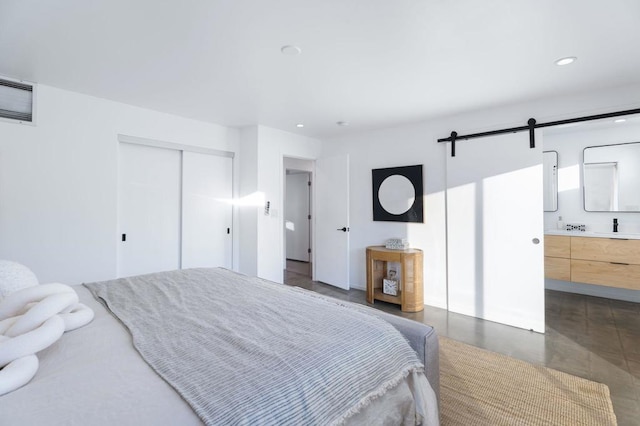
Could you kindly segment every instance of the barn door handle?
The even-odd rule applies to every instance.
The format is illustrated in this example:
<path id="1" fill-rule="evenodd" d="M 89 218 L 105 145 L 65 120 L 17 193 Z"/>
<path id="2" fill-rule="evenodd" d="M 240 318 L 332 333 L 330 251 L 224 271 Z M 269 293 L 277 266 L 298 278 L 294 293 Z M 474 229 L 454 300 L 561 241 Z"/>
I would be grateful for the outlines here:
<path id="1" fill-rule="evenodd" d="M 344 228 L 339 228 L 336 230 L 344 232 L 349 232 L 349 228 L 347 227 L 342 227 Z"/>

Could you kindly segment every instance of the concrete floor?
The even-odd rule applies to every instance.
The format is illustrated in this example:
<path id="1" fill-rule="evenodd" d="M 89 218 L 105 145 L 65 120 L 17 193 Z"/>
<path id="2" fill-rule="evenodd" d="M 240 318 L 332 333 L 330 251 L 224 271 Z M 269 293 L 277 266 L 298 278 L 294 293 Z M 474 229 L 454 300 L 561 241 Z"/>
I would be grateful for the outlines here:
<path id="1" fill-rule="evenodd" d="M 288 259 L 286 261 L 286 272 L 294 272 L 311 278 L 311 273 L 312 265 L 310 262 L 306 262 Z"/>
<path id="2" fill-rule="evenodd" d="M 546 334 L 541 334 L 463 315 L 448 312 L 443 309 L 426 306 L 424 311 L 416 313 L 403 313 L 397 305 L 376 301 L 374 307 L 390 313 L 432 325 L 439 334 L 462 342 L 544 366 L 608 385 L 619 425 L 640 426 L 640 304 L 548 290 L 545 298 L 546 306 Z M 367 305 L 364 291 L 358 290 L 345 291 L 323 283 L 311 281 L 310 277 L 290 271 L 285 271 L 285 283 L 304 288 L 341 299 Z"/>

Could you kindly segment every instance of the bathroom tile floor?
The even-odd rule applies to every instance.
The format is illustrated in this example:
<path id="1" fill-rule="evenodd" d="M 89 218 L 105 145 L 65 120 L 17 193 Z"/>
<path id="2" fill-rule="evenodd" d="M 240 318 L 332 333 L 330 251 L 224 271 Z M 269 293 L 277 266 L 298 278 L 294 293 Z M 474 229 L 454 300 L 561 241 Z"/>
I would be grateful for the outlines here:
<path id="1" fill-rule="evenodd" d="M 416 313 L 402 313 L 397 305 L 376 301 L 375 308 L 434 326 L 439 334 L 479 347 L 595 381 L 608 384 L 619 425 L 640 425 L 640 304 L 569 293 L 547 290 L 545 298 L 546 306 L 546 334 L 541 334 L 467 316 L 448 312 L 443 309 L 426 306 L 424 311 Z M 365 292 L 360 290 L 345 291 L 313 280 L 306 276 L 285 270 L 285 283 L 315 291 L 319 293 L 366 305 Z"/>

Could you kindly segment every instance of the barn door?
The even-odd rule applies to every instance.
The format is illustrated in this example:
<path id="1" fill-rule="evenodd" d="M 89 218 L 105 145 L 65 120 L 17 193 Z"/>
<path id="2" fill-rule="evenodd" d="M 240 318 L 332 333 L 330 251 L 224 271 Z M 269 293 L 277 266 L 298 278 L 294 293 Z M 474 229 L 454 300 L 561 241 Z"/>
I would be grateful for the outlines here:
<path id="1" fill-rule="evenodd" d="M 455 312 L 544 333 L 543 201 L 541 133 L 536 133 L 536 149 L 529 148 L 529 134 L 524 132 L 483 138 L 458 144 L 455 157 L 447 156 L 447 190 L 448 280 L 449 310 Z"/>

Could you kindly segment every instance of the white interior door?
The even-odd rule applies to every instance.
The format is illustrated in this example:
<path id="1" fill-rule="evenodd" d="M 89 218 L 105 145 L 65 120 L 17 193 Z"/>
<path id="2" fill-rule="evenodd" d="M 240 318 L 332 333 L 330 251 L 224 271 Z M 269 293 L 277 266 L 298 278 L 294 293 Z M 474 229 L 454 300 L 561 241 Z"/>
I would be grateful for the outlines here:
<path id="1" fill-rule="evenodd" d="M 119 143 L 118 187 L 118 215 L 120 235 L 118 254 L 118 276 L 122 277 L 167 270 L 174 270 L 180 268 L 180 204 L 181 190 L 180 186 L 181 164 L 180 151 L 125 143 Z"/>
<path id="2" fill-rule="evenodd" d="M 349 159 L 348 155 L 324 158 L 316 160 L 316 201 L 315 205 L 316 219 L 316 231 L 315 280 L 320 281 L 345 289 L 349 289 Z"/>
<path id="3" fill-rule="evenodd" d="M 285 215 L 286 258 L 305 262 L 309 262 L 310 234 L 309 218 L 310 212 L 310 173 L 306 172 L 300 172 L 296 173 L 286 174 Z"/>
<path id="4" fill-rule="evenodd" d="M 182 200 L 182 268 L 205 267 L 213 267 L 222 266 L 228 268 L 232 268 L 232 206 L 229 202 L 232 198 L 232 158 L 200 153 L 183 151 Z"/>
<path id="5" fill-rule="evenodd" d="M 523 132 L 479 139 L 458 143 L 455 157 L 447 156 L 448 297 L 450 311 L 456 312 L 527 329 L 544 332 L 543 205 L 541 132 L 536 132 L 536 149 L 529 149 L 529 133 Z"/>

